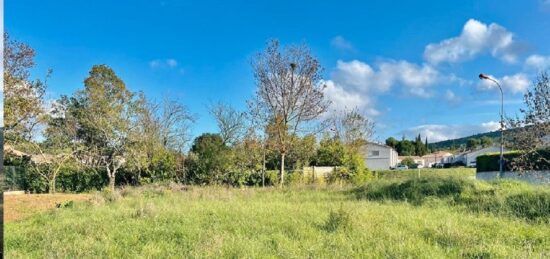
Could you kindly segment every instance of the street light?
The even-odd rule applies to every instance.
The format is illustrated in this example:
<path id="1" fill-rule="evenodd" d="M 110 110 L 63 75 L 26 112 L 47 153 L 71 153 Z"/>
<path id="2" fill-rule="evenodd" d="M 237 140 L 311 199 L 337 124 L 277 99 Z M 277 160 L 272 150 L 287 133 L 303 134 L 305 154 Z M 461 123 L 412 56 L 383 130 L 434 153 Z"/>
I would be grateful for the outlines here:
<path id="1" fill-rule="evenodd" d="M 504 162 L 503 155 L 504 142 L 503 135 L 504 122 L 503 115 L 503 93 L 502 88 L 498 81 L 494 79 L 489 76 L 482 73 L 483 74 L 479 74 L 479 79 L 482 80 L 487 80 L 491 81 L 496 84 L 499 88 L 501 95 L 501 99 L 500 120 L 500 149 L 499 172 L 499 176 L 501 179 L 504 175 L 504 170 L 503 166 Z"/>

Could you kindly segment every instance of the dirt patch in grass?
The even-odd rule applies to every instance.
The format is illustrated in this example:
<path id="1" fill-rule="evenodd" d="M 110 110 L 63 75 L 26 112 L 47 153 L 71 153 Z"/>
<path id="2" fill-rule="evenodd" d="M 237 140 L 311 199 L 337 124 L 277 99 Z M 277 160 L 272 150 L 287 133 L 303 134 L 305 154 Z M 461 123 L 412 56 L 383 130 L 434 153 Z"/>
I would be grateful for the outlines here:
<path id="1" fill-rule="evenodd" d="M 91 195 L 87 194 L 58 194 L 35 194 L 13 195 L 4 195 L 4 222 L 11 222 L 21 220 L 29 217 L 35 214 L 46 211 L 50 209 L 55 209 L 57 204 L 70 201 L 82 201 L 90 199 Z"/>

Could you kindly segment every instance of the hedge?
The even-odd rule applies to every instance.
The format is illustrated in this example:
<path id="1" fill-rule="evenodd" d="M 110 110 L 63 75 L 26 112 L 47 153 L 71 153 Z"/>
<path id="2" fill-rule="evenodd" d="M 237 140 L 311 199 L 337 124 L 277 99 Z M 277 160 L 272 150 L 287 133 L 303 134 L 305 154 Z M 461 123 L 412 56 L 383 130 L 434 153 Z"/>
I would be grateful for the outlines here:
<path id="1" fill-rule="evenodd" d="M 478 156 L 476 160 L 476 166 L 477 172 L 500 171 L 499 164 L 500 153 L 489 153 L 482 155 Z M 503 153 L 505 162 L 504 163 L 504 171 L 512 171 L 511 164 L 513 160 L 521 155 L 521 151 L 511 151 Z M 550 160 L 550 149 L 543 149 L 537 151 L 538 155 L 543 156 L 546 160 Z M 535 167 L 544 170 L 550 169 L 550 164 L 542 164 L 545 162 L 539 162 L 539 164 L 536 164 Z M 536 158 L 533 158 L 533 162 Z"/>

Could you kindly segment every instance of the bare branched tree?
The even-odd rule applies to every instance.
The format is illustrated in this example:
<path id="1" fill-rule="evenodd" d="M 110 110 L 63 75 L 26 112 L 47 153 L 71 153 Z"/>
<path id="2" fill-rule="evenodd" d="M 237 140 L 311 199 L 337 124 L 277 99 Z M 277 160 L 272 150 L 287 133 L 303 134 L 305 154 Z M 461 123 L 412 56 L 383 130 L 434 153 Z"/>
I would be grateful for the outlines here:
<path id="1" fill-rule="evenodd" d="M 266 119 L 272 122 L 270 131 L 274 132 L 277 142 L 277 148 L 281 156 L 280 184 L 284 184 L 284 159 L 290 145 L 290 136 L 296 134 L 302 124 L 315 119 L 327 109 L 328 103 L 323 96 L 324 85 L 320 83 L 322 69 L 318 60 L 311 54 L 309 49 L 306 45 L 290 46 L 281 51 L 279 41 L 272 40 L 264 51 L 258 54 L 253 61 L 252 65 L 257 86 L 256 98 L 257 106 L 266 117 Z"/>
<path id="2" fill-rule="evenodd" d="M 209 110 L 211 114 L 215 119 L 219 130 L 219 133 L 223 140 L 224 144 L 233 145 L 245 134 L 247 113 L 238 111 L 228 104 L 224 103 L 220 101 L 219 103 L 213 104 L 209 106 Z"/>
<path id="3" fill-rule="evenodd" d="M 335 111 L 332 116 L 328 120 L 329 127 L 335 137 L 339 139 L 345 144 L 357 151 L 362 146 L 372 138 L 375 132 L 375 123 L 362 113 L 356 108 L 351 110 L 339 111 Z"/>
<path id="4" fill-rule="evenodd" d="M 542 169 L 539 165 L 550 165 L 550 160 L 542 154 L 540 152 L 546 149 L 550 149 L 550 79 L 547 73 L 542 72 L 539 76 L 531 88 L 525 93 L 524 98 L 525 108 L 520 109 L 521 117 L 509 118 L 508 123 L 510 128 L 514 129 L 511 138 L 513 146 L 521 151 L 520 156 L 511 161 L 511 166 L 513 170 L 521 171 Z"/>
<path id="5" fill-rule="evenodd" d="M 138 100 L 136 121 L 134 122 L 135 126 L 131 136 L 132 142 L 128 152 L 131 164 L 138 172 L 138 180 L 141 173 L 144 169 L 148 168 L 152 161 L 154 155 L 167 150 L 182 155 L 186 145 L 190 139 L 189 129 L 195 118 L 184 105 L 174 100 L 166 98 L 161 102 L 148 101 L 143 94 L 140 94 Z"/>
<path id="6" fill-rule="evenodd" d="M 191 125 L 196 121 L 196 116 L 191 113 L 186 106 L 177 101 L 165 98 L 162 104 L 161 114 L 158 120 L 162 142 L 165 148 L 171 149 L 180 152 L 182 152 L 191 139 L 190 130 Z"/>

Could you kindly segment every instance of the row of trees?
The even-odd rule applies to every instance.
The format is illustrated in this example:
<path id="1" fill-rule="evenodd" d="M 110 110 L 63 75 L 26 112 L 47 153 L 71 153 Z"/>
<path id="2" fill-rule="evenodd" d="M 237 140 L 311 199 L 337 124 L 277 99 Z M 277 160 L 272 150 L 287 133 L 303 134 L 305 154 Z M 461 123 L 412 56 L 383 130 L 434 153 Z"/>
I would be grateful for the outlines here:
<path id="1" fill-rule="evenodd" d="M 34 67 L 34 50 L 28 45 L 12 40 L 5 34 L 4 82 L 5 86 L 5 142 L 13 152 L 7 152 L 6 165 L 16 165 L 32 172 L 31 176 L 47 182 L 47 191 L 55 192 L 58 175 L 67 172 L 75 174 L 74 179 L 81 179 L 80 175 L 93 174 L 96 182 L 88 185 L 96 186 L 105 181 L 112 190 L 117 183 L 138 184 L 156 181 L 169 180 L 195 184 L 257 184 L 259 178 L 263 184 L 266 170 L 279 169 L 278 184 L 284 185 L 285 170 L 298 168 L 312 164 L 349 167 L 348 176 L 366 171 L 365 166 L 359 156 L 360 146 L 373 135 L 373 124 L 357 110 L 327 113 L 329 103 L 324 97 L 320 63 L 304 45 L 281 48 L 277 40 L 269 42 L 268 46 L 253 59 L 252 66 L 257 86 L 256 96 L 250 100 L 246 111 L 238 111 L 229 105 L 221 102 L 210 105 L 209 109 L 218 126 L 218 132 L 202 134 L 193 140 L 188 151 L 188 145 L 191 140 L 189 130 L 197 118 L 178 100 L 166 99 L 159 102 L 148 99 L 142 92 L 132 92 L 108 65 L 94 65 L 84 81 L 84 86 L 71 95 L 65 95 L 47 105 L 44 99 L 48 80 L 31 80 L 29 71 Z"/>
<path id="2" fill-rule="evenodd" d="M 400 156 L 423 156 L 429 153 L 430 151 L 428 144 L 427 136 L 423 142 L 420 134 L 413 140 L 415 141 L 407 140 L 404 135 L 401 141 L 400 141 L 392 137 L 386 138 L 385 144 L 393 148 L 397 151 Z"/>
<path id="3" fill-rule="evenodd" d="M 483 136 L 480 138 L 470 138 L 468 139 L 466 144 L 466 148 L 471 149 L 469 150 L 475 149 L 479 147 L 487 147 L 492 145 L 493 143 L 493 139 L 487 136 Z"/>

